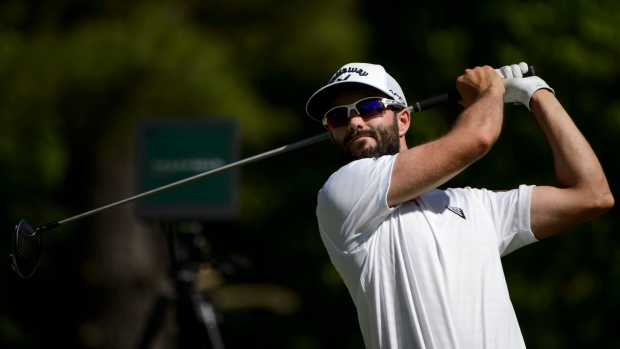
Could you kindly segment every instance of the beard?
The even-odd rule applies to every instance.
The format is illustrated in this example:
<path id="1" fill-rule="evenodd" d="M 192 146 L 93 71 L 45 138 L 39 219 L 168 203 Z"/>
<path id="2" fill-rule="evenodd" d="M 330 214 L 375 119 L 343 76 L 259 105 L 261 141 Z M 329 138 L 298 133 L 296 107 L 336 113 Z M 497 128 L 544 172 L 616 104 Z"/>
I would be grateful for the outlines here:
<path id="1" fill-rule="evenodd" d="M 342 142 L 335 142 L 339 154 L 345 165 L 353 161 L 365 158 L 378 158 L 385 155 L 396 155 L 400 150 L 400 144 L 397 115 L 394 112 L 394 121 L 392 126 L 388 128 L 380 126 L 375 129 L 357 130 L 346 135 Z M 368 140 L 359 140 L 350 150 L 348 145 L 351 140 L 360 136 L 367 136 L 375 138 L 376 146 L 372 147 L 365 147 Z"/>

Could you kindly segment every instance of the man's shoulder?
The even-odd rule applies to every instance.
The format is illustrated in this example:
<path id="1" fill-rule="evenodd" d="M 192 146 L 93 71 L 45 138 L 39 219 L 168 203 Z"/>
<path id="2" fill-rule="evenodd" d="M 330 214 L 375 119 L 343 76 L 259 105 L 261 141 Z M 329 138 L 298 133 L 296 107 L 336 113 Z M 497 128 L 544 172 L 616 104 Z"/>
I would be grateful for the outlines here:
<path id="1" fill-rule="evenodd" d="M 352 161 L 347 164 L 343 165 L 339 170 L 352 167 L 365 166 L 375 166 L 378 164 L 384 164 L 382 163 L 393 161 L 393 159 L 397 156 L 395 155 L 385 155 L 380 157 L 364 158 Z"/>
<path id="2" fill-rule="evenodd" d="M 320 192 L 340 192 L 349 195 L 354 195 L 367 188 L 374 186 L 379 186 L 388 189 L 393 161 L 392 157 L 384 156 L 379 158 L 367 158 L 354 161 L 343 166 L 333 173 L 329 177 L 324 184 Z"/>

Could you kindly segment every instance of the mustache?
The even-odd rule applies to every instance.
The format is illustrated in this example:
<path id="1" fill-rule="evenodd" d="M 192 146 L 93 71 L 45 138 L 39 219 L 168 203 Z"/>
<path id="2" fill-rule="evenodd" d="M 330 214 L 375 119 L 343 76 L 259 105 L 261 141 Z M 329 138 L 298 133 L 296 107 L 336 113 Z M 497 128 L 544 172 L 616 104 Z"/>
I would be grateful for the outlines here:
<path id="1" fill-rule="evenodd" d="M 369 136 L 377 140 L 377 133 L 375 130 L 371 129 L 366 129 L 362 130 L 359 130 L 352 132 L 345 136 L 343 140 L 343 145 L 347 145 L 354 139 L 360 136 Z"/>

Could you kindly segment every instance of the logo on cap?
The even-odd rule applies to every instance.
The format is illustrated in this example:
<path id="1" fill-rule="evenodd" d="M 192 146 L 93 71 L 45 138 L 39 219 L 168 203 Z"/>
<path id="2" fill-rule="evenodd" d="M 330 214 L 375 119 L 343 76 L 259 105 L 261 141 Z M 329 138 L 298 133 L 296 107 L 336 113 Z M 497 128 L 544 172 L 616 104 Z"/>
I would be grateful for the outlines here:
<path id="1" fill-rule="evenodd" d="M 346 68 L 342 68 L 335 73 L 328 83 L 329 84 L 333 83 L 337 81 L 343 81 L 348 80 L 351 75 L 351 73 L 356 73 L 361 76 L 367 76 L 368 72 L 360 68 L 352 67 L 348 67 Z M 342 75 L 346 74 L 349 73 L 346 77 L 339 77 Z"/>

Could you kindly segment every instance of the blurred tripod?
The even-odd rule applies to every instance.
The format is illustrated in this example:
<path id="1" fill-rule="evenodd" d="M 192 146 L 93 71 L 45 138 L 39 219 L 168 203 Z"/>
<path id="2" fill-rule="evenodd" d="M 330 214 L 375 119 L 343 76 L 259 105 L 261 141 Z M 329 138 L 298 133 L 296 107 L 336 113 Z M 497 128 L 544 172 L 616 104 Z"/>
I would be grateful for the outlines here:
<path id="1" fill-rule="evenodd" d="M 160 224 L 167 237 L 171 263 L 170 274 L 175 283 L 175 291 L 171 294 L 160 294 L 154 303 L 149 317 L 137 348 L 146 349 L 150 346 L 165 319 L 168 307 L 174 304 L 176 311 L 178 349 L 198 348 L 203 349 L 225 349 L 218 326 L 217 314 L 208 293 L 196 290 L 194 284 L 200 263 L 209 261 L 212 257 L 207 245 L 206 239 L 197 231 L 182 231 L 178 222 Z"/>

